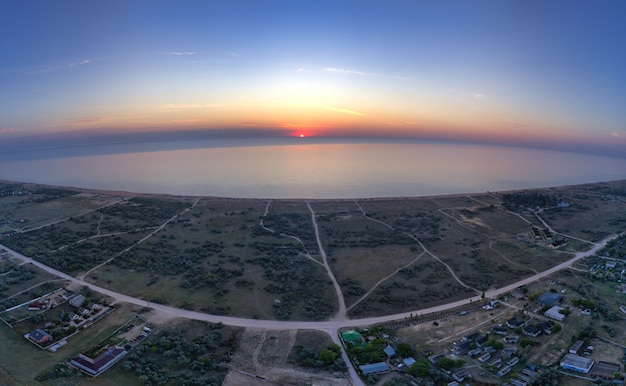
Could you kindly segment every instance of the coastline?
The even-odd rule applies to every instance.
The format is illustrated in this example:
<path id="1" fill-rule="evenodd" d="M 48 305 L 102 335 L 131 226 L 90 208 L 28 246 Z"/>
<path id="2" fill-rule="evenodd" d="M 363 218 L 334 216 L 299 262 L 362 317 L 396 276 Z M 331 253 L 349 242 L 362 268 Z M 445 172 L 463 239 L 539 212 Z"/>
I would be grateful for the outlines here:
<path id="1" fill-rule="evenodd" d="M 256 197 L 247 198 L 205 195 L 187 195 L 164 193 L 136 192 L 132 191 L 93 188 L 39 183 L 0 179 L 0 184 L 23 184 L 29 186 L 39 186 L 60 189 L 68 189 L 77 190 L 83 193 L 97 194 L 104 195 L 126 197 L 146 196 L 153 197 L 187 198 L 192 199 L 200 198 L 226 200 L 239 200 L 243 201 L 258 200 L 296 201 L 327 202 L 350 202 L 356 200 L 369 202 L 382 201 L 396 201 L 422 199 L 449 198 L 479 195 L 500 194 L 506 194 L 520 192 L 588 187 L 596 185 L 607 184 L 618 184 L 626 182 L 626 179 L 619 179 L 575 184 L 557 185 L 493 191 L 469 192 L 434 195 L 396 196 L 338 198 L 278 198 Z"/>

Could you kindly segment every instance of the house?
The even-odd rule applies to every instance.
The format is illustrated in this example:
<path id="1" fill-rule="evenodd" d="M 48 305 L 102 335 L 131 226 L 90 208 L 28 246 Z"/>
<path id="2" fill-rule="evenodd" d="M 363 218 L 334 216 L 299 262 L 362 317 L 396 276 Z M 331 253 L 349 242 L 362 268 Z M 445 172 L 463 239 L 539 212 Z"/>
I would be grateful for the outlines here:
<path id="1" fill-rule="evenodd" d="M 403 359 L 403 362 L 406 367 L 410 367 L 412 365 L 416 363 L 415 359 L 411 357 L 408 357 Z"/>
<path id="2" fill-rule="evenodd" d="M 468 352 L 470 344 L 470 342 L 468 341 L 461 341 L 459 342 L 455 342 L 454 341 L 452 350 L 453 354 L 458 355 L 463 355 Z"/>
<path id="3" fill-rule="evenodd" d="M 512 367 L 516 364 L 519 363 L 519 357 L 513 357 L 508 361 L 506 362 L 508 366 Z"/>
<path id="4" fill-rule="evenodd" d="M 124 356 L 127 352 L 123 347 L 117 346 L 113 346 L 95 359 L 90 358 L 82 354 L 74 357 L 70 360 L 70 364 L 76 368 L 84 371 L 93 376 L 97 376 L 112 366 Z"/>
<path id="5" fill-rule="evenodd" d="M 500 335 L 505 335 L 507 334 L 507 330 L 505 327 L 499 326 L 494 326 L 496 327 L 492 327 L 492 330 L 495 334 Z"/>
<path id="6" fill-rule="evenodd" d="M 85 301 L 85 297 L 82 295 L 80 294 L 73 297 L 69 300 L 69 304 L 74 307 L 77 308 L 81 307 L 84 301 Z"/>
<path id="7" fill-rule="evenodd" d="M 526 386 L 529 384 L 526 382 L 518 379 L 512 378 L 509 381 L 512 386 Z"/>
<path id="8" fill-rule="evenodd" d="M 484 334 L 475 339 L 475 343 L 480 347 L 481 347 L 488 342 L 489 338 L 487 334 Z"/>
<path id="9" fill-rule="evenodd" d="M 497 374 L 500 377 L 502 377 L 510 372 L 512 368 L 511 367 L 507 365 L 500 369 Z"/>
<path id="10" fill-rule="evenodd" d="M 589 358 L 582 357 L 574 354 L 568 353 L 563 358 L 560 363 L 560 366 L 564 369 L 574 371 L 580 373 L 586 374 L 590 371 L 594 364 L 594 360 Z"/>
<path id="11" fill-rule="evenodd" d="M 506 323 L 507 327 L 514 329 L 523 325 L 524 323 L 524 321 L 519 320 L 515 318 L 510 318 Z"/>
<path id="12" fill-rule="evenodd" d="M 80 315 L 84 317 L 88 315 L 90 311 L 87 309 L 80 307 L 77 312 Z"/>
<path id="13" fill-rule="evenodd" d="M 471 357 L 473 357 L 478 355 L 482 353 L 482 349 L 480 348 L 476 348 L 467 352 L 467 355 Z"/>
<path id="14" fill-rule="evenodd" d="M 41 329 L 35 329 L 30 334 L 29 333 L 27 338 L 39 345 L 42 346 L 52 341 L 53 339 L 52 335 L 48 334 L 48 333 Z"/>
<path id="15" fill-rule="evenodd" d="M 560 311 L 564 310 L 564 308 L 557 306 L 552 306 L 551 308 L 544 312 L 544 316 L 558 321 L 562 321 L 564 320 L 566 315 L 562 314 Z"/>
<path id="16" fill-rule="evenodd" d="M 519 339 L 519 336 L 517 335 L 509 335 L 505 337 L 505 342 L 511 344 L 513 344 L 518 343 Z"/>
<path id="17" fill-rule="evenodd" d="M 488 364 L 489 367 L 496 369 L 498 369 L 502 367 L 502 359 L 500 358 L 497 359 Z"/>
<path id="18" fill-rule="evenodd" d="M 46 308 L 47 308 L 47 304 L 42 302 L 36 301 L 34 301 L 30 303 L 29 302 L 27 310 L 28 309 L 30 311 L 40 311 Z"/>
<path id="19" fill-rule="evenodd" d="M 452 378 L 457 381 L 459 382 L 463 382 L 466 378 L 471 378 L 471 375 L 469 371 L 465 370 L 460 370 L 452 374 Z"/>
<path id="20" fill-rule="evenodd" d="M 561 295 L 557 293 L 549 291 L 548 291 L 539 296 L 536 301 L 540 305 L 552 307 L 553 306 L 562 299 Z"/>
<path id="21" fill-rule="evenodd" d="M 391 357 L 395 355 L 396 355 L 396 353 L 394 349 L 389 345 L 387 345 L 383 350 L 387 356 L 387 357 Z"/>
<path id="22" fill-rule="evenodd" d="M 440 360 L 444 358 L 444 354 L 438 354 L 436 355 L 432 355 L 428 357 L 428 361 L 434 364 L 438 363 Z"/>
<path id="23" fill-rule="evenodd" d="M 480 335 L 480 333 L 476 332 L 472 333 L 472 334 L 464 336 L 461 340 L 463 342 L 470 342 L 476 340 Z"/>
<path id="24" fill-rule="evenodd" d="M 491 359 L 491 355 L 490 353 L 486 353 L 477 358 L 477 359 L 480 363 L 484 363 L 490 359 Z"/>
<path id="25" fill-rule="evenodd" d="M 391 370 L 386 362 L 378 362 L 376 363 L 369 364 L 358 366 L 361 371 L 363 375 L 373 374 L 387 372 Z"/>
<path id="26" fill-rule="evenodd" d="M 536 326 L 526 326 L 525 328 L 524 326 L 523 333 L 526 335 L 530 337 L 537 337 L 542 331 L 543 330 Z"/>

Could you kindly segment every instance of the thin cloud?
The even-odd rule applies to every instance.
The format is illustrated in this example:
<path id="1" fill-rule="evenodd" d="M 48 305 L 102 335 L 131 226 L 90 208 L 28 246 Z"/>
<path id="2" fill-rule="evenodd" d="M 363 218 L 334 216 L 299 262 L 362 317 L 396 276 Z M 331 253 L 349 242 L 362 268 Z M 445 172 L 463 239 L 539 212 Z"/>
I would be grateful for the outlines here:
<path id="1" fill-rule="evenodd" d="M 621 131 L 617 132 L 611 132 L 610 135 L 617 138 L 626 138 L 626 131 Z"/>
<path id="2" fill-rule="evenodd" d="M 409 80 L 409 78 L 405 77 L 398 76 L 379 73 L 368 72 L 352 70 L 340 68 L 330 67 L 326 67 L 322 69 L 314 70 L 307 69 L 302 67 L 297 69 L 296 72 L 303 73 L 301 72 L 318 73 L 325 73 L 337 75 L 356 76 L 373 77 L 394 79 L 405 80 Z"/>
<path id="3" fill-rule="evenodd" d="M 80 126 L 96 124 L 112 120 L 115 117 L 109 116 L 102 116 L 98 117 L 81 117 L 72 119 L 64 120 L 59 121 L 55 122 L 55 126 Z"/>
<path id="4" fill-rule="evenodd" d="M 64 70 L 75 68 L 84 65 L 89 64 L 94 62 L 90 59 L 83 59 L 78 61 L 68 62 L 52 65 L 48 65 L 28 71 L 26 72 L 33 74 L 43 73 L 55 71 Z"/>
<path id="5" fill-rule="evenodd" d="M 10 134 L 20 132 L 23 130 L 20 128 L 9 127 L 7 128 L 0 128 L 0 134 Z"/>
<path id="6" fill-rule="evenodd" d="M 233 57 L 239 57 L 239 53 L 232 51 L 234 52 L 230 52 L 230 56 Z"/>
<path id="7" fill-rule="evenodd" d="M 190 56 L 198 54 L 196 53 L 198 52 L 186 51 L 171 51 L 169 52 L 165 52 L 166 55 L 181 56 Z"/>
<path id="8" fill-rule="evenodd" d="M 486 98 L 487 97 L 483 94 L 479 93 L 473 93 L 472 95 L 473 99 L 481 100 Z"/>
<path id="9" fill-rule="evenodd" d="M 211 104 L 198 104 L 176 103 L 167 103 L 169 104 L 164 104 L 160 106 L 161 109 L 169 111 L 178 111 L 192 109 L 199 109 L 203 108 L 208 109 L 213 108 L 217 108 L 227 106 L 224 104 L 219 103 Z"/>
<path id="10" fill-rule="evenodd" d="M 352 110 L 337 107 L 329 106 L 319 106 L 320 108 L 325 109 L 331 111 L 347 114 L 358 116 L 365 116 L 365 114 L 363 113 Z"/>

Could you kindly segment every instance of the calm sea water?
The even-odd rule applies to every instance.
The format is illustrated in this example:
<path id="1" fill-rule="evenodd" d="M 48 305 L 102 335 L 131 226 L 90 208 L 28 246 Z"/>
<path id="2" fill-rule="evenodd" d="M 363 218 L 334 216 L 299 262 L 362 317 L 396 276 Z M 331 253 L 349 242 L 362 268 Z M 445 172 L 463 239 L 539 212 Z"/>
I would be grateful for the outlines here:
<path id="1" fill-rule="evenodd" d="M 165 150 L 69 157 L 58 156 L 45 159 L 3 162 L 0 166 L 0 179 L 90 188 L 187 195 L 199 195 L 246 198 L 356 198 L 418 196 L 507 190 L 604 181 L 626 178 L 626 159 L 527 149 L 454 144 L 342 143 L 316 143 L 282 145 L 213 147 L 206 148 Z"/>

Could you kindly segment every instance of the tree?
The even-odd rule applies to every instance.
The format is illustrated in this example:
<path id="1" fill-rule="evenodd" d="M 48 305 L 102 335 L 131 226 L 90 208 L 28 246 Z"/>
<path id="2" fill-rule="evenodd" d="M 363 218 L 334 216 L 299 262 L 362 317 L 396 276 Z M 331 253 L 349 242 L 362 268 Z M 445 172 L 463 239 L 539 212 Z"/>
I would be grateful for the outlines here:
<path id="1" fill-rule="evenodd" d="M 324 349 L 318 354 L 318 358 L 326 365 L 332 364 L 337 356 L 337 354 L 333 351 L 329 349 Z"/>
<path id="2" fill-rule="evenodd" d="M 423 377 L 428 374 L 428 369 L 429 365 L 428 361 L 424 358 L 421 358 L 418 360 L 413 364 L 407 368 L 407 373 L 415 377 Z"/>
<path id="3" fill-rule="evenodd" d="M 540 373 L 538 377 L 533 381 L 532 386 L 559 386 L 560 384 L 557 371 L 553 368 L 550 368 Z"/>
<path id="4" fill-rule="evenodd" d="M 397 353 L 404 358 L 412 357 L 414 355 L 414 351 L 410 344 L 408 343 L 403 342 L 398 345 L 397 349 Z"/>
<path id="5" fill-rule="evenodd" d="M 456 360 L 449 358 L 443 358 L 437 362 L 437 365 L 441 368 L 445 370 L 449 370 L 455 367 L 458 367 L 466 363 L 462 360 Z"/>

